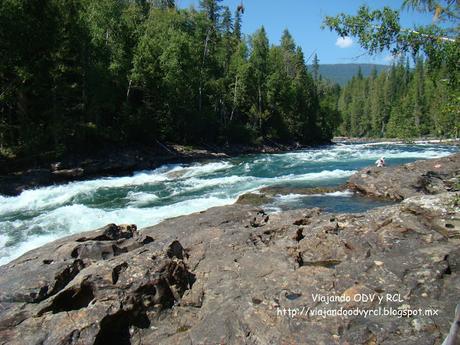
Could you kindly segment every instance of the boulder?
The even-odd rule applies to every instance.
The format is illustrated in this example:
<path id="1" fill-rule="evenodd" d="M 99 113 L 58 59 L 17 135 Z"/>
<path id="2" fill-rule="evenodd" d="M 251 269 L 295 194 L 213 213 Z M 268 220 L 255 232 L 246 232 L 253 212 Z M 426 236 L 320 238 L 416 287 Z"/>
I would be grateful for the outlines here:
<path id="1" fill-rule="evenodd" d="M 192 287 L 195 281 L 195 275 L 189 271 L 181 244 L 177 240 L 164 247 L 145 234 L 139 235 L 133 226 L 118 226 L 111 224 L 99 230 L 77 235 L 51 243 L 28 253 L 11 263 L 0 268 L 0 338 L 4 344 L 128 344 L 139 335 L 139 331 L 150 327 L 152 323 L 177 305 L 186 291 Z"/>

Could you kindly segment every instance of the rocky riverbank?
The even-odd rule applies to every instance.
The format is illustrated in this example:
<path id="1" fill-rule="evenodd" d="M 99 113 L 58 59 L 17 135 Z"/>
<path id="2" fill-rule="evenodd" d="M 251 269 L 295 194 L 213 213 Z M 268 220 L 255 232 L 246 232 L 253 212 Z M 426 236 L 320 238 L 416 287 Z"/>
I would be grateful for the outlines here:
<path id="1" fill-rule="evenodd" d="M 386 198 L 394 200 L 402 200 L 412 196 L 423 194 L 437 194 L 452 191 L 458 187 L 458 178 L 460 171 L 460 152 L 444 158 L 420 161 L 390 168 L 384 168 L 372 167 L 364 169 L 350 177 L 348 184 L 350 189 L 371 197 Z"/>
<path id="2" fill-rule="evenodd" d="M 361 170 L 350 179 L 349 187 L 367 195 L 402 200 L 399 204 L 375 209 L 365 214 L 330 214 L 315 208 L 268 214 L 261 207 L 243 203 L 210 209 L 201 213 L 170 219 L 155 226 L 138 231 L 134 225 L 108 225 L 101 229 L 64 238 L 29 252 L 0 269 L 0 344 L 328 344 L 441 344 L 448 332 L 456 304 L 460 299 L 460 153 L 438 160 L 416 162 L 401 167 Z M 337 310 L 358 312 L 345 318 L 330 314 Z M 425 314 L 399 318 L 397 314 L 420 311 Z M 362 314 L 374 310 L 392 312 L 396 315 Z M 355 300 L 364 296 L 375 297 L 371 300 Z"/>
<path id="3" fill-rule="evenodd" d="M 460 145 L 460 138 L 440 138 L 442 139 L 432 137 L 424 138 L 401 139 L 393 138 L 377 138 L 355 137 L 334 137 L 332 140 L 333 143 L 359 144 L 380 143 L 405 143 L 428 144 L 456 145 Z"/>
<path id="4" fill-rule="evenodd" d="M 0 159 L 0 194 L 12 196 L 20 194 L 23 190 L 38 187 L 98 177 L 111 176 L 122 176 L 141 170 L 154 169 L 165 164 L 186 163 L 231 157 L 244 154 L 259 153 L 278 153 L 303 148 L 298 144 L 285 145 L 273 142 L 269 142 L 259 145 L 233 145 L 225 146 L 207 145 L 194 147 L 157 142 L 151 146 L 121 147 L 96 148 L 93 152 L 82 154 L 75 154 L 64 157 L 59 160 L 53 159 L 45 154 L 41 156 L 22 160 L 12 159 Z"/>

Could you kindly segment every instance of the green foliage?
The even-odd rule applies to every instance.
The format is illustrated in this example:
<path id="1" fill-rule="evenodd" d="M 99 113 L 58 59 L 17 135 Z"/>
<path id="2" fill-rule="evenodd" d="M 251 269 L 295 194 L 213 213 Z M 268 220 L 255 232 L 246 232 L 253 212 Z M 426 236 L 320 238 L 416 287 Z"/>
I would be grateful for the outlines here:
<path id="1" fill-rule="evenodd" d="M 460 50 L 458 24 L 460 16 L 460 8 L 458 1 L 450 0 L 439 1 L 427 0 L 405 0 L 403 5 L 423 12 L 428 11 L 434 14 L 434 24 L 423 26 L 416 26 L 412 28 L 403 28 L 400 23 L 399 11 L 386 7 L 380 10 L 371 10 L 366 6 L 361 6 L 355 16 L 342 13 L 335 17 L 327 16 L 324 21 L 323 26 L 335 31 L 342 37 L 353 36 L 357 38 L 360 45 L 371 54 L 379 53 L 388 49 L 395 55 L 408 53 L 415 57 L 422 54 L 427 56 L 430 68 L 436 69 L 443 66 L 448 69 L 448 79 L 453 89 L 457 87 L 459 74 L 458 62 L 460 58 Z"/>
<path id="2" fill-rule="evenodd" d="M 324 26 L 336 31 L 341 37 L 355 36 L 362 47 L 372 54 L 381 52 L 388 49 L 395 55 L 404 56 L 407 52 L 416 59 L 415 71 L 411 71 L 408 64 L 401 60 L 387 72 L 378 77 L 372 77 L 366 80 L 354 79 L 345 87 L 340 97 L 339 108 L 343 115 L 341 134 L 357 136 L 385 136 L 407 138 L 427 135 L 446 136 L 458 136 L 459 132 L 458 100 L 459 88 L 458 84 L 460 53 L 458 22 L 460 15 L 460 8 L 458 1 L 450 0 L 439 1 L 431 0 L 405 0 L 402 7 L 433 13 L 433 24 L 411 28 L 402 28 L 399 19 L 399 11 L 385 7 L 380 10 L 371 10 L 366 6 L 361 6 L 356 15 L 339 14 L 335 17 L 325 17 Z M 426 56 L 426 62 L 421 58 L 416 56 Z M 367 88 L 371 92 L 366 96 Z"/>
<path id="3" fill-rule="evenodd" d="M 423 136 L 458 137 L 460 127 L 459 98 L 459 92 L 451 89 L 447 81 L 446 70 L 428 71 L 427 66 L 422 59 L 418 59 L 414 69 L 410 69 L 404 59 L 400 59 L 398 63 L 393 65 L 389 71 L 384 71 L 379 75 L 373 74 L 367 78 L 356 77 L 342 89 L 339 100 L 339 109 L 344 120 L 340 126 L 340 134 L 350 136 L 387 137 L 408 139 Z"/>
<path id="4" fill-rule="evenodd" d="M 106 143 L 153 143 L 156 139 L 185 143 L 212 142 L 223 143 L 236 142 L 249 143 L 260 142 L 266 139 L 310 143 L 331 138 L 337 119 L 336 89 L 322 88 L 322 94 L 307 70 L 302 53 L 286 29 L 279 46 L 270 46 L 264 27 L 248 38 L 241 33 L 242 11 L 236 10 L 234 19 L 229 8 L 221 6 L 221 0 L 200 0 L 200 10 L 178 10 L 172 0 L 137 1 L 99 0 L 47 0 L 40 3 L 23 0 L 5 0 L 0 3 L 0 148 L 1 155 L 23 156 L 52 151 L 59 153 L 91 149 Z"/>

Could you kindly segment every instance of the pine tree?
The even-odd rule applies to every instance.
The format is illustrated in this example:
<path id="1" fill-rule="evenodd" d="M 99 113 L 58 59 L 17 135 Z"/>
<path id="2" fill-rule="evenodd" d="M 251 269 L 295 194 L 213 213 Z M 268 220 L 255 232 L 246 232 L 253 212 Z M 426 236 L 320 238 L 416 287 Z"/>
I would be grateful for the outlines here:
<path id="1" fill-rule="evenodd" d="M 317 82 L 320 76 L 319 69 L 319 60 L 317 54 L 315 53 L 313 58 L 312 65 L 313 79 Z"/>
<path id="2" fill-rule="evenodd" d="M 413 111 L 414 125 L 417 131 L 417 135 L 425 135 L 429 133 L 430 123 L 427 112 L 425 90 L 425 79 L 424 64 L 422 59 L 418 57 L 416 65 L 414 76 L 412 89 L 413 105 Z"/>
<path id="3" fill-rule="evenodd" d="M 291 34 L 286 28 L 283 32 L 281 39 L 281 44 L 280 46 L 282 50 L 283 54 L 285 72 L 288 77 L 293 78 L 295 73 L 295 65 L 294 56 L 296 52 L 296 46 Z"/>
<path id="4" fill-rule="evenodd" d="M 240 11 L 238 9 L 235 13 L 234 28 L 234 32 L 233 30 L 234 35 L 239 42 L 241 39 L 242 34 L 241 32 L 242 20 L 242 16 Z"/>
<path id="5" fill-rule="evenodd" d="M 294 86 L 296 91 L 296 107 L 295 112 L 299 112 L 300 119 L 298 120 L 299 124 L 302 128 L 302 131 L 298 138 L 304 142 L 314 142 L 321 139 L 321 127 L 320 129 L 317 122 L 318 112 L 318 107 L 319 107 L 315 84 L 305 65 L 305 59 L 301 48 L 297 47 L 295 55 L 296 69 L 296 74 L 294 82 Z"/>
<path id="6" fill-rule="evenodd" d="M 219 20 L 220 18 L 222 7 L 218 4 L 223 0 L 200 0 L 200 7 L 204 12 L 214 28 L 217 29 Z"/>
<path id="7" fill-rule="evenodd" d="M 175 4 L 175 0 L 153 0 L 153 7 L 161 9 L 174 9 L 176 5 Z"/>

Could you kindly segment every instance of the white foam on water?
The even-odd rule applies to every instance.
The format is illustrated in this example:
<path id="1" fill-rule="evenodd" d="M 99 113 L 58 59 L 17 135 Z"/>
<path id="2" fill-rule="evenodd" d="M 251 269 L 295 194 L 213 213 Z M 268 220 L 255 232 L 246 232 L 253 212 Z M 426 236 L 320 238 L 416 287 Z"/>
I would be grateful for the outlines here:
<path id="1" fill-rule="evenodd" d="M 347 161 L 370 160 L 377 159 L 384 155 L 387 159 L 407 158 L 412 159 L 424 159 L 444 157 L 453 153 L 452 148 L 440 147 L 430 147 L 424 150 L 417 151 L 405 149 L 404 145 L 398 146 L 397 144 L 388 142 L 389 143 L 372 143 L 341 145 L 335 145 L 327 149 L 315 149 L 289 153 L 284 154 L 293 161 L 318 163 L 321 162 L 340 162 Z"/>
<path id="2" fill-rule="evenodd" d="M 404 143 L 401 141 L 382 141 L 380 142 L 373 142 L 356 144 L 354 145 L 359 146 L 365 147 L 368 146 L 373 146 L 390 145 L 399 145 Z"/>
<path id="3" fill-rule="evenodd" d="M 275 196 L 275 197 L 278 201 L 285 202 L 297 200 L 299 199 L 308 197 L 310 195 L 301 194 L 292 193 L 283 195 L 280 194 Z"/>
<path id="4" fill-rule="evenodd" d="M 195 164 L 185 168 L 186 172 L 183 176 L 186 177 L 191 177 L 209 174 L 212 173 L 224 170 L 227 170 L 233 167 L 233 166 L 234 165 L 227 161 L 224 161 L 220 162 L 213 162 L 205 164 Z"/>
<path id="5" fill-rule="evenodd" d="M 371 142 L 357 143 L 351 144 L 341 143 L 342 145 L 349 146 L 369 146 L 390 145 L 400 145 L 404 146 L 405 145 L 407 146 L 423 144 L 441 144 L 444 142 L 446 143 L 458 141 L 460 139 L 429 139 L 423 140 L 416 140 L 411 144 L 412 143 L 407 143 L 401 140 L 387 141 L 379 141 Z"/>
<path id="6" fill-rule="evenodd" d="M 144 206 L 158 200 L 159 198 L 158 196 L 152 193 L 140 192 L 136 192 L 130 191 L 125 198 L 129 200 L 128 205 L 133 206 Z"/>
<path id="7" fill-rule="evenodd" d="M 3 235 L 0 235 L 0 248 L 3 248 L 6 244 L 8 239 L 7 236 Z"/>
<path id="8" fill-rule="evenodd" d="M 243 182 L 247 182 L 255 179 L 254 177 L 248 176 L 242 176 L 232 175 L 232 176 L 213 178 L 205 179 L 195 178 L 191 178 L 184 181 L 184 185 L 189 186 L 188 190 L 197 190 L 209 187 L 238 184 Z"/>
<path id="9" fill-rule="evenodd" d="M 37 216 L 27 220 L 15 220 L 14 224 L 10 223 L 10 228 L 14 228 L 14 231 L 22 231 L 26 241 L 10 247 L 0 246 L 0 263 L 6 263 L 27 251 L 48 242 L 66 235 L 97 228 L 109 223 L 134 223 L 141 227 L 156 224 L 167 218 L 198 212 L 211 207 L 227 205 L 235 202 L 238 196 L 244 193 L 254 191 L 262 187 L 288 181 L 309 181 L 335 178 L 352 175 L 353 171 L 334 170 L 315 173 L 309 173 L 297 176 L 289 175 L 272 178 L 257 178 L 249 176 L 229 176 L 217 178 L 203 179 L 192 177 L 186 180 L 184 184 L 192 189 L 199 189 L 216 186 L 244 186 L 244 190 L 240 190 L 234 196 L 224 192 L 221 198 L 211 195 L 200 198 L 195 198 L 168 205 L 153 207 L 143 207 L 159 198 L 154 193 L 129 191 L 126 197 L 129 201 L 126 207 L 108 210 L 90 207 L 79 204 L 64 205 L 42 213 Z M 61 187 L 68 188 L 69 186 L 55 186 L 31 191 L 35 196 L 49 192 L 54 197 L 58 190 L 62 193 Z M 27 234 L 28 229 L 38 229 L 46 233 L 39 235 Z M 124 182 L 117 183 L 117 186 L 126 184 L 126 178 L 122 178 Z M 74 191 L 75 182 L 70 190 Z M 101 178 L 98 182 L 104 181 Z"/>
<path id="10" fill-rule="evenodd" d="M 320 197 L 324 196 L 341 197 L 351 197 L 355 194 L 352 191 L 348 190 L 344 191 L 339 191 L 326 193 L 316 194 L 312 194 L 308 196 L 311 196 Z"/>
<path id="11" fill-rule="evenodd" d="M 301 181 L 306 181 L 304 182 L 313 181 L 330 180 L 343 178 L 351 176 L 357 170 L 347 170 L 335 169 L 333 170 L 324 170 L 320 172 L 309 173 L 298 175 L 291 174 L 275 178 L 274 179 L 278 183 L 282 182 Z"/>
<path id="12" fill-rule="evenodd" d="M 352 191 L 348 190 L 344 191 L 340 191 L 318 194 L 299 194 L 295 193 L 283 194 L 279 194 L 275 195 L 275 199 L 279 202 L 284 203 L 292 202 L 301 199 L 305 199 L 311 197 L 322 197 L 326 196 L 333 197 L 351 197 L 355 194 Z"/>
<path id="13" fill-rule="evenodd" d="M 302 194 L 292 193 L 283 195 L 279 194 L 275 196 L 276 199 L 281 202 L 297 200 L 302 198 L 317 197 L 322 197 L 326 196 L 335 197 L 350 197 L 354 195 L 353 191 L 347 190 L 345 191 L 339 191 L 326 193 L 314 194 Z"/>
<path id="14" fill-rule="evenodd" d="M 293 182 L 306 182 L 313 186 L 315 182 L 343 179 L 353 174 L 356 170 L 335 168 L 335 163 L 340 163 L 342 168 L 348 161 L 373 160 L 385 155 L 387 161 L 398 158 L 423 159 L 447 156 L 456 150 L 450 147 L 423 146 L 423 150 L 413 150 L 403 145 L 399 146 L 393 143 L 376 143 L 372 144 L 346 144 L 281 154 L 249 156 L 236 166 L 230 161 L 224 161 L 186 165 L 166 165 L 150 171 L 140 171 L 131 176 L 102 178 L 28 190 L 15 197 L 0 197 L 0 264 L 6 263 L 29 250 L 66 235 L 97 228 L 109 223 L 133 223 L 143 227 L 156 224 L 167 218 L 198 212 L 214 206 L 221 206 L 233 203 L 240 195 L 264 187 Z M 116 198 L 120 198 L 120 203 L 110 208 L 92 207 L 82 204 L 89 200 L 97 199 L 102 193 L 104 202 L 112 195 Z M 349 191 L 319 194 L 314 196 L 348 197 L 353 194 Z M 282 197 L 286 201 L 307 197 L 308 195 L 294 194 Z M 311 171 L 316 165 L 318 171 L 303 173 L 292 173 L 296 169 L 302 171 L 303 167 Z M 265 173 L 270 176 L 272 171 L 276 173 L 282 170 L 284 175 L 274 177 L 263 177 Z M 163 206 L 157 192 L 159 190 L 165 197 Z M 255 175 L 262 177 L 251 176 L 253 169 Z M 275 207 L 273 211 L 280 210 Z"/>
<path id="15" fill-rule="evenodd" d="M 288 182 L 300 182 L 298 181 L 309 182 L 327 180 L 333 180 L 350 176 L 356 171 L 352 170 L 344 170 L 337 169 L 333 170 L 324 170 L 320 172 L 303 174 L 299 175 L 292 174 L 269 178 L 259 178 L 252 176 L 240 176 L 234 175 L 225 177 L 206 179 L 201 179 L 193 178 L 183 181 L 184 188 L 182 188 L 180 192 L 185 191 L 198 190 L 209 187 L 218 187 L 229 188 L 232 186 L 242 188 L 242 192 L 246 193 L 266 186 L 281 184 Z"/>
<path id="16" fill-rule="evenodd" d="M 73 182 L 66 184 L 46 187 L 24 191 L 19 195 L 15 197 L 0 197 L 0 215 L 16 212 L 25 211 L 37 210 L 60 206 L 70 202 L 77 196 L 85 195 L 87 196 L 95 193 L 100 189 L 105 188 L 105 189 L 144 185 L 166 181 L 167 177 L 162 174 L 158 174 L 154 171 L 150 173 L 143 172 L 127 177 L 114 177 L 85 181 Z"/>
<path id="17" fill-rule="evenodd" d="M 76 196 L 88 196 L 94 194 L 100 189 L 105 189 L 131 187 L 146 185 L 157 184 L 174 179 L 170 176 L 172 172 L 186 171 L 183 176 L 197 176 L 230 168 L 232 165 L 228 162 L 215 162 L 206 164 L 196 164 L 189 167 L 184 167 L 180 165 L 167 165 L 151 171 L 143 171 L 135 173 L 133 176 L 101 178 L 92 180 L 72 182 L 70 183 L 28 190 L 15 197 L 4 197 L 0 196 L 0 216 L 3 215 L 16 212 L 38 210 L 60 206 L 71 202 Z"/>
<path id="18" fill-rule="evenodd" d="M 93 208 L 78 204 L 69 206 L 64 206 L 49 212 L 43 214 L 30 220 L 22 222 L 21 228 L 28 229 L 38 226 L 48 233 L 37 235 L 31 235 L 27 237 L 27 241 L 8 247 L 1 246 L 0 251 L 0 265 L 4 264 L 18 257 L 27 251 L 31 250 L 51 241 L 67 235 L 98 228 L 110 223 L 125 224 L 129 224 L 134 223 L 140 228 L 157 224 L 163 220 L 173 217 L 199 212 L 215 206 L 222 206 L 234 203 L 237 198 L 225 198 L 209 197 L 207 198 L 197 198 L 188 200 L 165 206 L 146 208 L 140 208 L 128 207 L 120 209 L 110 210 L 105 210 Z"/>
<path id="19" fill-rule="evenodd" d="M 27 252 L 59 238 L 63 236 L 56 234 L 48 235 L 37 235 L 29 237 L 26 242 L 22 242 L 16 246 L 5 248 L 0 249 L 0 265 L 4 265 Z"/>
<path id="20" fill-rule="evenodd" d="M 348 190 L 344 191 L 339 191 L 322 194 L 327 196 L 342 197 L 350 197 L 354 195 L 354 193 L 352 191 Z"/>

